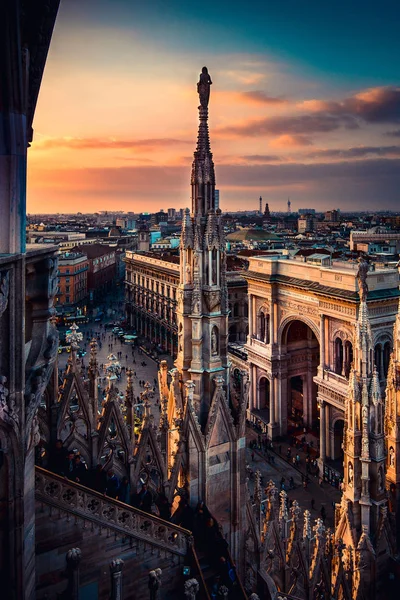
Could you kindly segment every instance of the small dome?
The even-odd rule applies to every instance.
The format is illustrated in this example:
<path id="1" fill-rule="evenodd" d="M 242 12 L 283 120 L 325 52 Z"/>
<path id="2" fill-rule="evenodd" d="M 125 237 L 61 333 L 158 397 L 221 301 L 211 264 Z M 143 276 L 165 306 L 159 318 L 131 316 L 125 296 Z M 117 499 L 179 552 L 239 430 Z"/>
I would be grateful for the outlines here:
<path id="1" fill-rule="evenodd" d="M 226 237 L 227 241 L 234 242 L 241 242 L 245 241 L 254 242 L 264 242 L 281 240 L 279 236 L 273 233 L 267 231 L 261 228 L 244 228 L 229 234 Z"/>

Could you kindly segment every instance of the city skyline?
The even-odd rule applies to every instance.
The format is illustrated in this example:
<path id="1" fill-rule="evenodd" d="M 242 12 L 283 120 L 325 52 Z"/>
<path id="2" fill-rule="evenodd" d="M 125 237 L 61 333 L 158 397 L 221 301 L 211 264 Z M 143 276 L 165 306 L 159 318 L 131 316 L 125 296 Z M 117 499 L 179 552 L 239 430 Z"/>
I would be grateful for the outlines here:
<path id="1" fill-rule="evenodd" d="M 255 210 L 260 194 L 275 212 L 285 210 L 288 195 L 295 206 L 311 205 L 320 210 L 338 207 L 344 210 L 383 208 L 394 210 L 398 201 L 400 154 L 400 88 L 395 85 L 400 73 L 395 59 L 400 43 L 394 34 L 397 10 L 390 1 L 373 10 L 354 2 L 351 11 L 341 2 L 332 12 L 313 3 L 299 9 L 293 1 L 284 7 L 256 5 L 251 16 L 234 4 L 229 11 L 224 2 L 187 7 L 177 0 L 164 12 L 157 3 L 151 7 L 134 7 L 123 1 L 114 2 L 80 3 L 64 3 L 60 10 L 39 97 L 28 164 L 28 212 L 87 212 L 99 210 L 153 211 L 172 206 L 177 208 L 190 206 L 189 178 L 196 131 L 196 79 L 203 63 L 208 66 L 213 82 L 210 105 L 210 125 L 222 211 L 242 209 L 244 203 Z M 208 51 L 203 50 L 205 37 Z"/>

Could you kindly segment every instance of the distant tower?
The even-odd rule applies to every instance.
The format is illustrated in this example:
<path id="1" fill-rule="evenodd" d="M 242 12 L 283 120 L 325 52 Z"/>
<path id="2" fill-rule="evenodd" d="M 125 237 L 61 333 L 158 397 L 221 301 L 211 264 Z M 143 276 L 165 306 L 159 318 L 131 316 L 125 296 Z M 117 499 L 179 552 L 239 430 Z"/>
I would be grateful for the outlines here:
<path id="1" fill-rule="evenodd" d="M 291 203 L 290 198 L 288 198 L 287 205 L 287 213 L 290 214 L 291 214 Z"/>
<path id="2" fill-rule="evenodd" d="M 262 214 L 262 198 L 260 195 L 259 202 L 259 213 Z"/>
<path id="3" fill-rule="evenodd" d="M 271 218 L 268 202 L 267 204 L 266 202 L 265 206 L 264 217 L 264 221 L 265 221 L 269 222 Z"/>
<path id="4" fill-rule="evenodd" d="M 150 247 L 150 232 L 146 229 L 143 229 L 139 230 L 138 251 L 147 252 L 149 251 Z"/>

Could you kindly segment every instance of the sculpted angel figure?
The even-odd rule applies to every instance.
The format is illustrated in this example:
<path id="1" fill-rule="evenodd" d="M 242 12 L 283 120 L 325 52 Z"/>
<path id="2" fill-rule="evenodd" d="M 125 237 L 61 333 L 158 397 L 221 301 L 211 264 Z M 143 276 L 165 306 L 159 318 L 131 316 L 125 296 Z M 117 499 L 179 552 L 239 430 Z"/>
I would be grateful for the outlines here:
<path id="1" fill-rule="evenodd" d="M 197 89 L 199 96 L 200 100 L 200 104 L 203 108 L 207 108 L 208 106 L 210 94 L 210 86 L 212 83 L 207 67 L 203 67 L 201 75 L 200 73 L 199 81 L 197 85 Z"/>

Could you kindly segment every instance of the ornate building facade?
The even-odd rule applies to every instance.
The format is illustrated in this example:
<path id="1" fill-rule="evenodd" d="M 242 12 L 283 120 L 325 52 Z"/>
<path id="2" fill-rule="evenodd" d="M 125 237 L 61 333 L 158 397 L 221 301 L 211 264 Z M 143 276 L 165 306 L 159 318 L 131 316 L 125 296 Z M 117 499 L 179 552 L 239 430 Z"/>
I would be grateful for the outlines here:
<path id="1" fill-rule="evenodd" d="M 196 555 L 191 532 L 34 464 L 35 448 L 40 441 L 50 444 L 58 438 L 76 447 L 92 468 L 102 461 L 134 484 L 141 480 L 160 491 L 174 507 L 183 495 L 193 504 L 203 499 L 219 521 L 241 574 L 245 572 L 248 595 L 258 589 L 262 598 L 277 600 L 282 593 L 288 598 L 366 600 L 387 597 L 385 588 L 390 562 L 399 552 L 400 426 L 400 315 L 396 319 L 393 338 L 392 327 L 398 300 L 398 273 L 334 268 L 310 270 L 296 262 L 292 273 L 285 268 L 290 262 L 253 259 L 249 274 L 250 328 L 247 346 L 251 377 L 251 403 L 260 402 L 259 368 L 270 384 L 269 436 L 288 430 L 288 408 L 293 419 L 300 407 L 307 423 L 313 422 L 318 398 L 322 432 L 335 415 L 325 413 L 323 402 L 344 415 L 344 486 L 341 504 L 336 507 L 335 532 L 325 531 L 319 518 L 312 528 L 309 514 L 294 503 L 289 512 L 284 492 L 278 501 L 275 485 L 267 483 L 267 511 L 262 519 L 260 478 L 257 473 L 252 499 L 245 485 L 245 420 L 249 389 L 246 371 L 242 373 L 239 389 L 232 393 L 228 340 L 229 305 L 225 248 L 220 211 L 215 209 L 215 176 L 208 131 L 208 108 L 211 80 L 205 67 L 198 82 L 200 125 L 191 178 L 193 211 L 185 211 L 177 292 L 177 366 L 168 374 L 167 364 L 162 362 L 159 377 L 161 416 L 157 427 L 144 395 L 144 415 L 138 440 L 134 434 L 134 398 L 129 374 L 124 403 L 114 387 L 116 362 L 111 356 L 106 401 L 99 407 L 96 348 L 93 343 L 88 375 L 85 379 L 74 347 L 60 386 L 55 366 L 59 336 L 52 322 L 57 273 L 56 248 L 24 245 L 27 147 L 31 139 L 33 114 L 58 6 L 58 0 L 29 3 L 7 0 L 0 7 L 0 119 L 9 135 L 1 136 L 0 169 L 0 564 L 3 596 L 12 600 L 57 597 L 79 598 L 80 592 L 102 600 L 141 597 L 149 593 L 149 570 L 159 582 L 160 568 L 166 571 L 165 593 L 180 594 L 183 587 L 183 566 L 190 564 L 199 583 L 189 579 L 192 597 L 209 598 Z M 386 346 L 394 349 L 388 369 L 385 401 Z M 397 521 L 397 543 L 391 532 Z M 236 596 L 244 599 L 247 595 L 238 588 Z M 127 575 L 122 585 L 124 561 Z"/>
<path id="2" fill-rule="evenodd" d="M 178 299 L 177 294 L 180 272 L 178 255 L 154 252 L 148 253 L 137 253 L 127 250 L 125 259 L 126 267 L 125 292 L 125 308 L 128 324 L 139 334 L 144 336 L 176 358 L 178 347 L 178 332 L 177 315 Z M 244 342 L 248 332 L 248 318 L 247 283 L 241 272 L 228 270 L 226 276 L 228 291 L 229 313 L 228 319 L 229 335 L 229 342 Z M 227 262 L 229 267 L 229 256 Z"/>
<path id="3" fill-rule="evenodd" d="M 285 257 L 251 257 L 249 269 L 245 274 L 249 288 L 249 336 L 245 348 L 248 354 L 247 362 L 251 384 L 249 410 L 262 420 L 271 440 L 301 425 L 313 428 L 319 425 L 321 461 L 340 458 L 345 419 L 345 409 L 351 366 L 357 358 L 357 325 L 361 309 L 358 265 L 339 261 L 328 265 L 311 263 Z M 380 387 L 384 391 L 390 355 L 393 345 L 393 326 L 398 304 L 398 271 L 394 269 L 378 269 L 368 271 L 369 291 L 367 301 L 372 338 L 371 347 Z"/>

